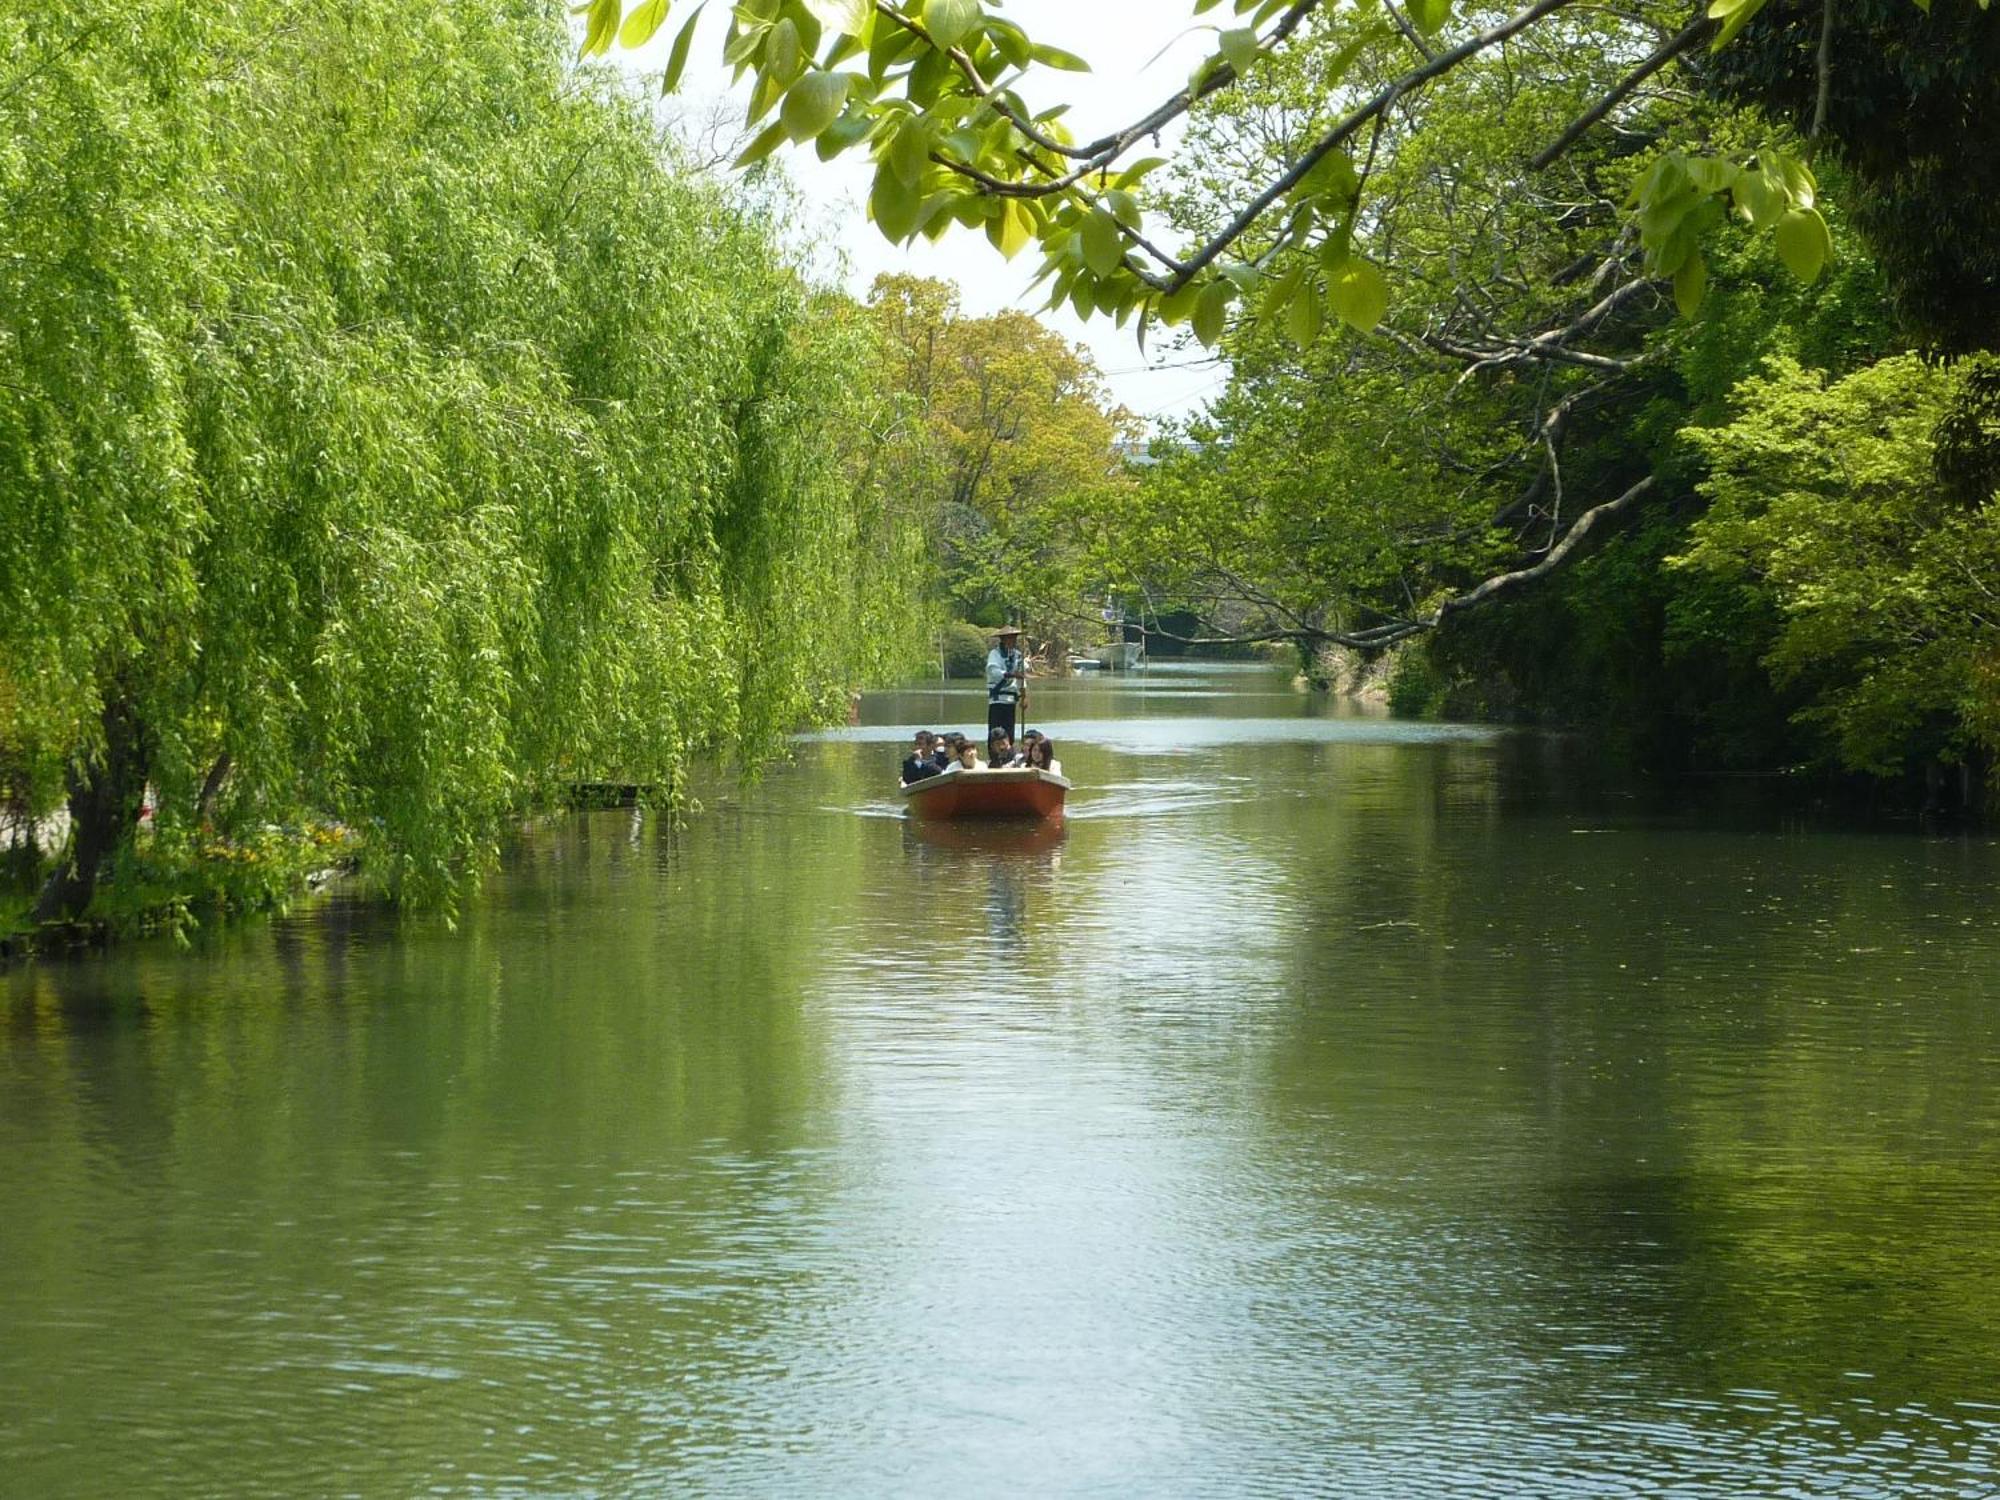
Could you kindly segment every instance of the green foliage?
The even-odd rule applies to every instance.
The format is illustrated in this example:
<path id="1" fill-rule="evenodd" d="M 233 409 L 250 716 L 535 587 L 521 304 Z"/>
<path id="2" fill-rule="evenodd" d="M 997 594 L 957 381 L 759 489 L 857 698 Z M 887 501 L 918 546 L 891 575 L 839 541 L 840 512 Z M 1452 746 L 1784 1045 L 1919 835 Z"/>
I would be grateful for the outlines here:
<path id="1" fill-rule="evenodd" d="M 1835 382 L 1782 358 L 1740 385 L 1734 397 L 1740 413 L 1724 427 L 1690 429 L 1686 437 L 1709 465 L 1702 490 L 1712 503 L 1676 564 L 1771 600 L 1780 622 L 1766 658 L 1778 682 L 1809 684 L 1813 700 L 1801 714 L 1826 730 L 1843 765 L 1885 775 L 1922 756 L 1960 757 L 1973 745 L 2000 749 L 2000 628 L 1990 606 L 2000 585 L 2000 508 L 1967 510 L 1940 494 L 1932 466 L 1933 433 L 1950 402 L 1952 375 L 1909 356 L 1888 359 Z"/>
<path id="2" fill-rule="evenodd" d="M 1902 317 L 1927 342 L 1956 353 L 1992 347 L 2000 340 L 2000 154 L 1984 147 L 2000 136 L 2000 11 L 1956 0 L 1914 6 L 1909 0 L 1843 0 L 1834 17 L 1831 65 L 1822 72 L 1819 59 L 1827 11 L 1817 0 L 1773 0 L 1738 41 L 1715 56 L 1704 71 L 1704 88 L 1725 98 L 1750 102 L 1805 134 L 1819 121 L 1823 140 L 1846 169 L 1846 180 L 1835 193 L 1889 273 Z"/>
<path id="3" fill-rule="evenodd" d="M 506 816 L 580 778 L 677 784 L 693 756 L 755 745 L 840 704 L 853 678 L 905 665 L 894 620 L 920 577 L 922 536 L 876 486 L 865 435 L 876 426 L 875 333 L 853 307 L 816 295 L 779 259 L 760 220 L 678 166 L 640 104 L 569 68 L 560 13 L 540 5 L 419 10 L 388 0 L 259 0 L 223 8 L 140 0 L 103 14 L 37 7 L 0 23 L 0 592 L 0 748 L 37 807 L 55 800 L 59 766 L 91 759 L 105 701 L 129 702 L 146 731 L 164 848 L 201 823 L 196 796 L 221 755 L 230 758 L 214 815 L 226 836 L 317 810 L 364 831 L 379 874 L 406 899 L 442 902 L 491 849 Z"/>
<path id="4" fill-rule="evenodd" d="M 119 937 L 164 931 L 180 943 L 205 919 L 244 913 L 284 911 L 314 877 L 335 874 L 353 867 L 362 857 L 359 838 L 351 831 L 324 823 L 288 829 L 269 827 L 245 831 L 241 838 L 227 839 L 182 827 L 142 836 L 116 854 L 87 915 L 98 929 Z"/>
<path id="5" fill-rule="evenodd" d="M 1018 311 L 978 319 L 961 314 L 953 287 L 921 278 L 884 276 L 875 283 L 869 305 L 881 335 L 897 426 L 883 461 L 903 502 L 919 514 L 930 536 L 948 606 L 960 617 L 984 625 L 1004 624 L 1032 600 L 1049 619 L 1079 612 L 1085 547 L 1073 517 L 1116 505 L 1132 484 L 1113 448 L 1136 430 L 1128 414 L 1113 406 L 1089 354 Z"/>
<path id="6" fill-rule="evenodd" d="M 942 639 L 941 652 L 944 676 L 950 679 L 983 679 L 990 644 L 987 632 L 978 625 L 962 622 L 953 622 L 946 626 Z"/>
<path id="7" fill-rule="evenodd" d="M 939 237 L 953 227 L 981 229 L 1008 258 L 1036 243 L 1050 304 L 1150 325 L 1189 326 L 1204 346 L 1219 342 L 1233 306 L 1256 304 L 1305 344 L 1333 320 L 1365 333 L 1379 322 L 1392 297 L 1389 276 L 1353 245 L 1356 227 L 1395 201 L 1370 179 L 1385 124 L 1470 61 L 1559 52 L 1579 25 L 1598 33 L 1619 71 L 1598 93 L 1628 74 L 1683 17 L 1648 7 L 1586 19 L 1559 0 L 1504 17 L 1444 0 L 1419 0 L 1403 15 L 1299 0 L 1231 0 L 1226 15 L 1187 30 L 1215 34 L 1215 48 L 1155 110 L 1094 140 L 1080 141 L 1065 127 L 1066 102 L 1037 109 L 1022 92 L 1039 68 L 1088 72 L 1085 60 L 1032 39 L 1018 24 L 975 0 L 744 0 L 732 7 L 719 54 L 748 87 L 747 127 L 758 132 L 738 161 L 747 166 L 787 143 L 812 144 L 821 160 L 865 151 L 875 167 L 867 212 L 892 242 Z M 1687 161 L 1671 155 L 1637 184 L 1630 204 L 1657 270 L 1673 279 L 1684 312 L 1698 306 L 1707 274 L 1698 245 L 1730 201 L 1760 231 L 1778 234 L 1786 264 L 1810 282 L 1832 251 L 1806 166 L 1769 141 L 1746 153 Z M 1218 223 L 1178 254 L 1157 242 L 1156 150 L 1163 125 L 1262 84 L 1304 53 L 1312 54 L 1323 118 L 1285 138 L 1274 171 L 1218 204 Z M 589 0 L 583 25 L 583 55 L 646 43 L 665 23 L 665 0 Z M 1766 0 L 1715 0 L 1720 40 L 1731 40 Z M 670 92 L 682 75 L 688 31 L 684 26 L 662 80 Z M 1195 0 L 1194 15 L 1224 10 L 1220 0 Z M 1189 152 L 1185 176 L 1201 175 L 1200 153 Z M 1496 109 L 1482 123 L 1499 129 L 1506 116 Z"/>
<path id="8" fill-rule="evenodd" d="M 1445 707 L 1449 683 L 1446 674 L 1437 667 L 1424 643 L 1416 643 L 1398 652 L 1389 674 L 1387 685 L 1387 698 L 1390 712 L 1399 717 L 1424 718 L 1438 716 Z"/>

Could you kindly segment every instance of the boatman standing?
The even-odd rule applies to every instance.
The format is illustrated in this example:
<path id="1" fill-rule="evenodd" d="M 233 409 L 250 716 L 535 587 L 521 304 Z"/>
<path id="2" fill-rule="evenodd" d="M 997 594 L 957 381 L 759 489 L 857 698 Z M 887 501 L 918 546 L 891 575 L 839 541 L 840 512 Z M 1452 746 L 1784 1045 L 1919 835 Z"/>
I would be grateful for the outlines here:
<path id="1" fill-rule="evenodd" d="M 1021 652 L 1017 649 L 1020 630 L 1008 625 L 996 631 L 996 643 L 987 657 L 986 680 L 989 698 L 988 737 L 997 728 L 1004 729 L 1011 741 L 1015 733 L 1017 705 L 1025 694 L 1025 664 Z"/>

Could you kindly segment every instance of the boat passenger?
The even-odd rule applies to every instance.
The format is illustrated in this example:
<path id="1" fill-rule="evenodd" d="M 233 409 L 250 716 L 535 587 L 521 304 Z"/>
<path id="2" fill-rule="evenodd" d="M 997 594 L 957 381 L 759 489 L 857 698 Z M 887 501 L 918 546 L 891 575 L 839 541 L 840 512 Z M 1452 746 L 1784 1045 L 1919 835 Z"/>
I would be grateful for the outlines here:
<path id="1" fill-rule="evenodd" d="M 1052 739 L 1037 734 L 1028 745 L 1026 753 L 1026 765 L 1058 776 L 1062 775 L 1060 763 L 1055 757 Z"/>
<path id="2" fill-rule="evenodd" d="M 936 738 L 930 730 L 920 730 L 915 733 L 913 751 L 901 765 L 901 782 L 906 786 L 940 773 L 942 768 L 936 764 L 934 757 Z"/>
<path id="3" fill-rule="evenodd" d="M 994 768 L 1009 768 L 1024 763 L 1014 749 L 1009 736 L 1004 730 L 994 729 L 989 736 L 988 751 L 988 764 Z"/>
<path id="4" fill-rule="evenodd" d="M 976 748 L 972 742 L 961 738 L 958 748 L 958 760 L 947 768 L 947 774 L 983 770 L 987 767 L 977 759 Z"/>
<path id="5" fill-rule="evenodd" d="M 938 771 L 943 771 L 952 763 L 954 756 L 950 743 L 951 735 L 947 732 L 938 732 L 934 734 L 933 764 Z"/>

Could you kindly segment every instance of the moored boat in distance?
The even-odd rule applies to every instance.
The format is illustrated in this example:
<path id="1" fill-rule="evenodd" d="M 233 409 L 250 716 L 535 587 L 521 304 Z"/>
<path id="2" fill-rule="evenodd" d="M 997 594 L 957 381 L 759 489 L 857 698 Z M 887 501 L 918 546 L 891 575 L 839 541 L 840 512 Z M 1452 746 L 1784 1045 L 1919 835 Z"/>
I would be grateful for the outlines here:
<path id="1" fill-rule="evenodd" d="M 1061 775 L 1036 768 L 1016 767 L 948 772 L 900 787 L 900 793 L 911 817 L 921 820 L 976 818 L 1027 818 L 1053 820 L 1062 818 L 1066 794 L 1073 784 Z"/>

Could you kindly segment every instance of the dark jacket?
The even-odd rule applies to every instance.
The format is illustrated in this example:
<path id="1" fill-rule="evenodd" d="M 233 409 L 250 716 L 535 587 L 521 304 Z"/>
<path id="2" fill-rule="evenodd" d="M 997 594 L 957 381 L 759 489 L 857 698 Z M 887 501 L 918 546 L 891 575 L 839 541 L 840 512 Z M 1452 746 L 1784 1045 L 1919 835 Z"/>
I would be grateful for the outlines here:
<path id="1" fill-rule="evenodd" d="M 913 753 L 905 758 L 902 764 L 901 773 L 902 782 L 906 785 L 940 774 L 942 769 L 929 758 L 921 757 Z"/>

